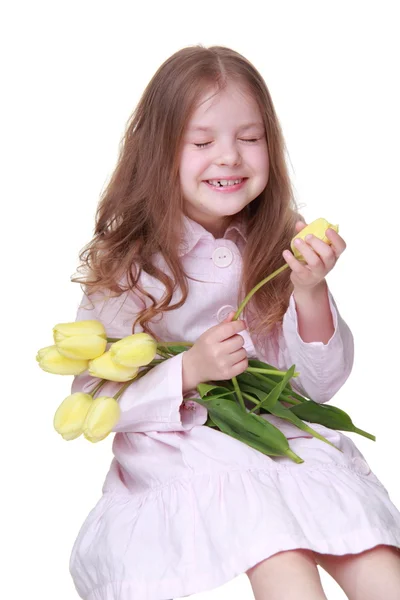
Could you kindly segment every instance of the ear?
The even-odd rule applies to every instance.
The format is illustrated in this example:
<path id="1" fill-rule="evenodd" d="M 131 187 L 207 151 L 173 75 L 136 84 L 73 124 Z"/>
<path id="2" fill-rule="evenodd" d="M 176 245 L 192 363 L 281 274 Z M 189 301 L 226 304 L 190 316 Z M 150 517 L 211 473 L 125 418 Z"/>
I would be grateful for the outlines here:
<path id="1" fill-rule="evenodd" d="M 302 221 L 297 221 L 295 225 L 296 234 L 303 230 L 307 225 L 308 224 Z"/>

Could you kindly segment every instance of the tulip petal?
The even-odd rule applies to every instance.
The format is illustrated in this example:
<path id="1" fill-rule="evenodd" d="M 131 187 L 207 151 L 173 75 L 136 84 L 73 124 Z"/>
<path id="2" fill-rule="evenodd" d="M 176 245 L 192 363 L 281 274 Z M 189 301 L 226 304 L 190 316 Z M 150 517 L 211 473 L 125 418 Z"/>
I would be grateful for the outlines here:
<path id="1" fill-rule="evenodd" d="M 93 397 L 89 394 L 78 392 L 66 397 L 58 408 L 54 416 L 53 424 L 56 431 L 62 435 L 64 439 L 71 440 L 81 435 L 84 422 L 90 408 L 93 403 Z"/>
<path id="2" fill-rule="evenodd" d="M 74 433 L 66 434 L 68 433 L 62 434 L 61 434 L 64 440 L 69 441 L 76 439 L 82 435 L 82 431 L 80 430 L 79 430 Z"/>
<path id="3" fill-rule="evenodd" d="M 291 249 L 294 255 L 297 259 L 304 258 L 301 253 L 294 244 L 295 239 L 300 239 L 304 240 L 307 235 L 312 234 L 329 245 L 331 245 L 331 241 L 326 237 L 326 232 L 329 227 L 337 232 L 338 232 L 339 226 L 330 224 L 327 220 L 323 218 L 319 218 L 314 221 L 301 230 L 291 241 Z"/>
<path id="4" fill-rule="evenodd" d="M 72 359 L 79 360 L 83 359 L 88 360 L 96 358 L 100 356 L 105 352 L 107 344 L 107 340 L 97 335 L 87 334 L 89 335 L 78 335 L 66 338 L 56 343 L 58 351 L 64 356 Z"/>
<path id="5" fill-rule="evenodd" d="M 109 351 L 101 356 L 90 361 L 88 368 L 89 374 L 95 377 L 98 377 L 112 381 L 125 382 L 134 378 L 138 374 L 139 369 L 135 367 L 129 368 L 120 366 L 114 363 L 112 359 Z"/>
<path id="6" fill-rule="evenodd" d="M 157 352 L 157 342 L 153 337 L 146 333 L 138 333 L 127 336 L 112 345 L 110 349 L 110 353 L 113 361 L 121 366 L 130 367 L 138 367 L 147 365 L 153 360 Z"/>
<path id="7" fill-rule="evenodd" d="M 83 427 L 83 433 L 85 438 L 92 442 L 101 441 L 110 434 L 114 426 L 118 421 L 120 417 L 120 408 L 118 402 L 114 398 L 106 396 L 101 396 L 94 400 L 87 414 Z"/>
<path id="8" fill-rule="evenodd" d="M 102 323 L 97 320 L 85 320 L 66 323 L 58 323 L 53 329 L 53 335 L 55 343 L 57 343 L 68 337 L 84 335 L 97 335 L 104 338 L 107 337 L 105 329 Z"/>
<path id="9" fill-rule="evenodd" d="M 88 360 L 76 360 L 70 359 L 60 354 L 56 346 L 55 345 L 40 349 L 35 359 L 38 361 L 40 368 L 45 371 L 50 373 L 64 375 L 77 375 L 87 370 L 89 362 Z"/>

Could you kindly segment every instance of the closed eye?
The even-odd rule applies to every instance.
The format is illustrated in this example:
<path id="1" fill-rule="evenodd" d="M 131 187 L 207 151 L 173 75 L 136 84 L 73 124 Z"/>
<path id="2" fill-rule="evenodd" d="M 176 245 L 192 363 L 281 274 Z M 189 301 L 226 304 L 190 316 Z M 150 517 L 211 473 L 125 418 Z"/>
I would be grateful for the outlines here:
<path id="1" fill-rule="evenodd" d="M 204 148 L 211 144 L 213 142 L 207 142 L 205 143 L 195 143 L 194 145 L 199 148 Z M 240 141 L 242 141 L 250 143 L 254 143 L 260 140 L 258 139 L 260 138 L 253 138 L 251 139 L 240 139 Z"/>

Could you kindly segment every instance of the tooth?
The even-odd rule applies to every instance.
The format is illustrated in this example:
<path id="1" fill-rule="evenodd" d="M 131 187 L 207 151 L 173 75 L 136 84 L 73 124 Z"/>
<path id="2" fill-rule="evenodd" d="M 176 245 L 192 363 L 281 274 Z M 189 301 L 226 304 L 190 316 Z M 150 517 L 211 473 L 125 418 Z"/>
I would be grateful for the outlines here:
<path id="1" fill-rule="evenodd" d="M 237 179 L 235 180 L 208 180 L 208 183 L 215 186 L 215 187 L 224 186 L 232 186 L 241 183 L 242 179 Z"/>

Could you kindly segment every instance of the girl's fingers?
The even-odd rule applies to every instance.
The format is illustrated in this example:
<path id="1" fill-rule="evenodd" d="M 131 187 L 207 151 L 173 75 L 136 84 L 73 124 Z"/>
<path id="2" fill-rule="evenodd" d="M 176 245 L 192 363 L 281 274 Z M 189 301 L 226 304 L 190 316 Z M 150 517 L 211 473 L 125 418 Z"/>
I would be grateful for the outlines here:
<path id="1" fill-rule="evenodd" d="M 298 233 L 306 227 L 308 225 L 303 221 L 297 221 L 295 225 L 295 228 L 296 234 Z"/>
<path id="2" fill-rule="evenodd" d="M 333 267 L 337 259 L 336 252 L 332 247 L 315 236 L 311 235 L 308 238 L 308 235 L 306 239 L 308 247 L 311 247 L 319 257 L 325 267 L 329 270 Z M 303 252 L 303 246 L 300 251 Z M 304 253 L 304 257 L 307 258 L 305 254 Z M 305 247 L 304 251 L 306 251 Z"/>
<path id="3" fill-rule="evenodd" d="M 326 232 L 326 235 L 331 242 L 331 247 L 332 247 L 337 258 L 343 253 L 346 248 L 346 243 L 344 240 L 335 230 L 328 228 Z"/>
<path id="4" fill-rule="evenodd" d="M 239 334 L 237 334 L 222 342 L 223 346 L 224 352 L 231 353 L 233 353 L 243 347 L 244 343 L 244 338 Z"/>
<path id="5" fill-rule="evenodd" d="M 223 323 L 232 321 L 233 318 L 235 314 L 235 312 L 233 311 L 229 313 L 226 318 L 222 321 Z"/>
<path id="6" fill-rule="evenodd" d="M 246 350 L 242 348 L 243 349 L 238 350 L 230 355 L 229 360 L 230 358 L 231 366 L 232 366 L 242 362 L 242 361 L 247 359 L 247 354 Z"/>
<path id="7" fill-rule="evenodd" d="M 322 267 L 324 266 L 320 256 L 316 253 L 310 243 L 306 242 L 301 239 L 297 239 L 294 243 L 296 247 L 301 253 L 305 260 L 308 265 L 313 269 Z"/>
<path id="8" fill-rule="evenodd" d="M 283 253 L 283 257 L 293 272 L 294 272 L 299 275 L 304 275 L 309 272 L 309 269 L 303 264 L 299 262 L 289 250 L 285 250 Z"/>
<path id="9" fill-rule="evenodd" d="M 213 327 L 212 337 L 208 338 L 213 342 L 221 342 L 230 338 L 241 331 L 246 330 L 246 325 L 243 320 L 237 320 L 230 322 L 223 322 L 220 324 Z"/>
<path id="10" fill-rule="evenodd" d="M 235 362 L 233 366 L 231 368 L 231 376 L 234 377 L 238 376 L 246 370 L 248 366 L 248 359 L 246 355 L 240 362 Z"/>

